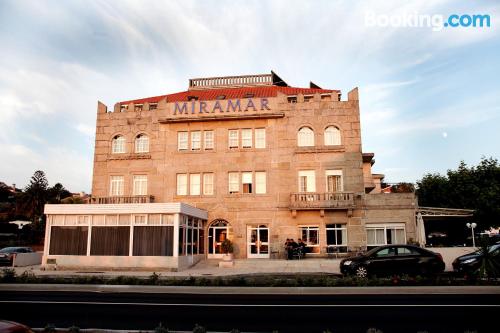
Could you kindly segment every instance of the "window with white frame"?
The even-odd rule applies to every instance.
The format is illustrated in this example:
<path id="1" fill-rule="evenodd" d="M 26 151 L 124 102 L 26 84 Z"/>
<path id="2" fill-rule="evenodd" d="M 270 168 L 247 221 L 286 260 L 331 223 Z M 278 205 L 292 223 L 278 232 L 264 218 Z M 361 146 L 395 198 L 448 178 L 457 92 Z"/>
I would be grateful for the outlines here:
<path id="1" fill-rule="evenodd" d="M 187 195 L 187 174 L 177 174 L 177 195 Z"/>
<path id="2" fill-rule="evenodd" d="M 207 173 L 203 174 L 203 194 L 206 195 L 213 195 L 214 193 L 214 174 L 212 173 Z"/>
<path id="3" fill-rule="evenodd" d="M 190 195 L 199 195 L 201 194 L 200 187 L 201 175 L 199 174 L 190 174 Z"/>
<path id="4" fill-rule="evenodd" d="M 266 172 L 255 172 L 255 182 L 256 184 L 255 189 L 255 193 L 258 194 L 265 194 L 267 189 L 266 188 Z"/>
<path id="5" fill-rule="evenodd" d="M 133 178 L 133 195 L 147 195 L 147 175 L 134 175 Z"/>
<path id="6" fill-rule="evenodd" d="M 134 224 L 142 225 L 146 224 L 146 216 L 144 215 L 134 215 Z"/>
<path id="7" fill-rule="evenodd" d="M 214 131 L 204 131 L 204 149 L 207 150 L 213 150 L 214 148 Z"/>
<path id="8" fill-rule="evenodd" d="M 301 232 L 301 237 L 304 243 L 306 243 L 307 247 L 309 247 L 311 253 L 319 253 L 319 227 L 317 226 L 302 226 L 301 228 L 300 226 Z"/>
<path id="9" fill-rule="evenodd" d="M 135 140 L 135 152 L 138 153 L 145 153 L 149 152 L 149 138 L 148 136 L 144 134 L 141 134 L 137 136 Z"/>
<path id="10" fill-rule="evenodd" d="M 266 133 L 265 128 L 258 128 L 256 129 L 255 130 L 255 148 L 259 149 L 266 148 Z"/>
<path id="11" fill-rule="evenodd" d="M 335 126 L 329 126 L 325 129 L 324 136 L 324 144 L 327 145 L 340 145 L 341 143 L 341 139 L 340 130 Z"/>
<path id="12" fill-rule="evenodd" d="M 242 185 L 242 192 L 245 193 L 253 193 L 253 187 L 252 176 L 252 172 L 243 172 L 241 173 Z"/>
<path id="13" fill-rule="evenodd" d="M 298 134 L 298 146 L 301 147 L 314 146 L 314 131 L 309 127 L 303 127 L 299 129 Z"/>
<path id="14" fill-rule="evenodd" d="M 178 132 L 178 150 L 187 150 L 188 148 L 188 132 Z"/>
<path id="15" fill-rule="evenodd" d="M 86 215 L 81 215 L 77 217 L 77 224 L 80 225 L 88 225 L 90 220 L 90 216 Z"/>
<path id="16" fill-rule="evenodd" d="M 229 143 L 229 148 L 238 148 L 239 146 L 239 134 L 238 136 L 239 131 L 236 129 L 234 130 L 229 130 L 228 135 L 228 141 L 229 139 L 228 145 Z"/>
<path id="17" fill-rule="evenodd" d="M 405 232 L 405 228 L 404 224 L 396 223 L 390 223 L 388 224 L 366 224 L 367 238 L 367 246 L 371 247 L 389 244 L 406 244 Z"/>
<path id="18" fill-rule="evenodd" d="M 201 148 L 201 132 L 199 131 L 192 131 L 191 134 L 191 150 L 200 150 Z"/>
<path id="19" fill-rule="evenodd" d="M 122 176 L 111 176 L 110 179 L 110 196 L 122 196 L 124 193 L 124 177 Z"/>
<path id="20" fill-rule="evenodd" d="M 298 174 L 299 180 L 299 192 L 316 192 L 316 186 L 315 188 L 316 183 L 315 172 L 314 170 L 300 170 Z"/>
<path id="21" fill-rule="evenodd" d="M 347 252 L 347 228 L 345 224 L 326 224 L 326 230 L 327 246 L 334 248 L 340 252 Z"/>
<path id="22" fill-rule="evenodd" d="M 237 172 L 229 172 L 228 175 L 229 193 L 238 193 L 239 191 L 239 173 Z"/>
<path id="23" fill-rule="evenodd" d="M 343 191 L 342 170 L 327 170 L 325 171 L 326 181 L 326 192 L 329 193 L 341 192 Z"/>
<path id="24" fill-rule="evenodd" d="M 118 153 L 125 153 L 125 147 L 126 141 L 124 136 L 118 135 L 114 137 L 112 141 L 112 152 L 113 154 Z"/>
<path id="25" fill-rule="evenodd" d="M 252 146 L 252 129 L 243 129 L 241 130 L 242 142 L 242 147 L 245 148 L 251 148 Z"/>

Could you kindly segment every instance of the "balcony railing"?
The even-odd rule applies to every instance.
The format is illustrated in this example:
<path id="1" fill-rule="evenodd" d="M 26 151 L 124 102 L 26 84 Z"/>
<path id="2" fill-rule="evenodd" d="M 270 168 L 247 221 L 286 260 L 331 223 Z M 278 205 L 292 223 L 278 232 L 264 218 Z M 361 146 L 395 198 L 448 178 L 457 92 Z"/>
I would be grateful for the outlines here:
<path id="1" fill-rule="evenodd" d="M 307 192 L 307 193 L 291 193 L 290 209 L 296 210 L 299 209 L 307 210 L 308 209 L 348 209 L 354 207 L 354 193 L 350 192 L 346 192 L 324 193 Z"/>
<path id="2" fill-rule="evenodd" d="M 143 203 L 154 203 L 154 196 L 150 195 L 136 195 L 134 196 L 119 196 L 97 197 L 91 197 L 90 204 L 120 204 Z"/>

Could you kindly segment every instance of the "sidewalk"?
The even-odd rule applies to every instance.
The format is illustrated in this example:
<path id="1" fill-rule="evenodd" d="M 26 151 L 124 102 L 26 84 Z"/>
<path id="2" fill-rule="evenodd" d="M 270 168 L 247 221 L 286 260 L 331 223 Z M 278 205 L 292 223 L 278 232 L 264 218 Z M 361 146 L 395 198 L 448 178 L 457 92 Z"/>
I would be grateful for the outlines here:
<path id="1" fill-rule="evenodd" d="M 203 260 L 190 268 L 179 272 L 163 271 L 155 270 L 154 272 L 164 277 L 217 276 L 247 275 L 252 274 L 290 274 L 311 273 L 340 274 L 339 264 L 341 259 L 322 259 L 308 258 L 309 259 L 297 260 L 265 259 L 235 259 L 233 267 L 225 268 L 218 267 L 219 260 Z M 15 267 L 16 273 L 19 275 L 26 271 L 30 271 L 38 276 L 87 276 L 91 275 L 102 276 L 150 276 L 153 271 L 145 271 L 125 270 L 121 271 L 98 269 L 89 270 L 85 269 L 79 270 L 41 270 L 39 265 L 33 266 Z"/>

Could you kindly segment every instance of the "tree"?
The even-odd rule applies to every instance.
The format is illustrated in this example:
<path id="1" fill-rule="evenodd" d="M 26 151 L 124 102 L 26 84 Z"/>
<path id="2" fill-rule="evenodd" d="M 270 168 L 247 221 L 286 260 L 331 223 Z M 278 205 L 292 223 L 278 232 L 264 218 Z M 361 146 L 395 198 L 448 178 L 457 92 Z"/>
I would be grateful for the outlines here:
<path id="1" fill-rule="evenodd" d="M 62 202 L 60 201 L 72 195 L 68 190 L 67 191 L 61 183 L 56 183 L 53 187 L 49 188 L 47 192 L 47 201 L 48 199 L 49 203 L 52 203 L 57 204 Z"/>
<path id="2" fill-rule="evenodd" d="M 462 161 L 456 170 L 448 170 L 446 176 L 438 174 L 426 174 L 421 180 L 417 182 L 417 194 L 420 206 L 430 206 L 450 208 L 455 208 L 474 209 L 474 219 L 480 229 L 487 229 L 492 226 L 495 227 L 500 225 L 500 165 L 497 159 L 483 157 L 478 165 L 469 167 Z"/>
<path id="3" fill-rule="evenodd" d="M 47 200 L 47 196 L 48 182 L 45 175 L 43 171 L 37 170 L 31 178 L 30 183 L 26 187 L 23 194 L 21 199 L 22 205 L 26 212 L 28 217 L 35 220 L 35 224 L 38 217 L 42 217 L 43 213 L 44 206 Z"/>

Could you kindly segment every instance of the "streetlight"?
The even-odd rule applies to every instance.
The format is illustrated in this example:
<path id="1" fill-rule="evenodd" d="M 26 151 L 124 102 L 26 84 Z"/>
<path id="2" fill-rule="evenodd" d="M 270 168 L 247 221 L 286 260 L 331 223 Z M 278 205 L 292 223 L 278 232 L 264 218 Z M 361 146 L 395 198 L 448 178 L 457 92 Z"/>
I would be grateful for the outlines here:
<path id="1" fill-rule="evenodd" d="M 475 246 L 475 241 L 474 232 L 474 228 L 478 225 L 475 223 L 467 223 L 466 226 L 471 229 L 472 234 L 473 246 L 474 248 Z"/>

